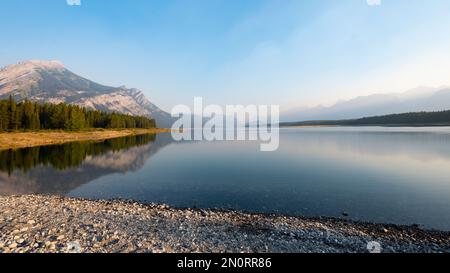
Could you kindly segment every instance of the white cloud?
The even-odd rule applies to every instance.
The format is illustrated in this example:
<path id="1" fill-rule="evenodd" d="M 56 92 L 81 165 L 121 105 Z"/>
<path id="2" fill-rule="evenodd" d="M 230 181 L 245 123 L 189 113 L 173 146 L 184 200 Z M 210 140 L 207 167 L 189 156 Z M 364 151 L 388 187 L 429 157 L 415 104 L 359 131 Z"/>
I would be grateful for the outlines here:
<path id="1" fill-rule="evenodd" d="M 66 0 L 67 4 L 70 6 L 80 6 L 81 4 L 81 0 Z"/>
<path id="2" fill-rule="evenodd" d="M 367 4 L 370 6 L 377 6 L 381 5 L 381 0 L 366 0 Z"/>

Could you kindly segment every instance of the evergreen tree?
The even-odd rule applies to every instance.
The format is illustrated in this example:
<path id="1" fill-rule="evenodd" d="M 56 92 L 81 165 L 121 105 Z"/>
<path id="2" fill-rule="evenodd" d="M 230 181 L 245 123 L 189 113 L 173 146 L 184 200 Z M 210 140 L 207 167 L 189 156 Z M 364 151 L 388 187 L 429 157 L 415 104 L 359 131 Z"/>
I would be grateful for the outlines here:
<path id="1" fill-rule="evenodd" d="M 16 103 L 11 95 L 10 95 L 8 103 L 8 110 L 9 122 L 8 129 L 13 130 L 18 130 L 20 123 L 19 121 L 20 115 L 17 110 L 17 106 Z"/>
<path id="2" fill-rule="evenodd" d="M 1 101 L 0 104 L 0 131 L 4 131 L 8 130 L 9 126 L 9 120 L 8 107 L 8 103 L 5 101 Z"/>

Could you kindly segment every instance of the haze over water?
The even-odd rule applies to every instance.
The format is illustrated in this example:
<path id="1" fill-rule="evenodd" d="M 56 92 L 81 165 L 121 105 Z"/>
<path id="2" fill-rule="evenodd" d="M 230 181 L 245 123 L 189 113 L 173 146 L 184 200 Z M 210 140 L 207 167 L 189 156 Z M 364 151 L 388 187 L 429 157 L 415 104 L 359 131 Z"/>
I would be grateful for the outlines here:
<path id="1" fill-rule="evenodd" d="M 345 128 L 321 128 L 281 129 L 280 149 L 275 152 L 260 152 L 259 142 L 174 142 L 168 133 L 151 137 L 93 144 L 79 144 L 75 149 L 80 151 L 75 158 L 71 145 L 26 149 L 15 153 L 7 152 L 0 153 L 3 162 L 0 175 L 0 194 L 6 195 L 30 193 L 52 194 L 93 199 L 113 199 L 120 198 L 137 200 L 149 203 L 164 203 L 178 207 L 219 208 L 314 217 L 342 217 L 343 212 L 348 213 L 350 219 L 375 222 L 402 224 L 418 224 L 426 228 L 450 230 L 450 128 L 403 128 L 351 127 Z"/>

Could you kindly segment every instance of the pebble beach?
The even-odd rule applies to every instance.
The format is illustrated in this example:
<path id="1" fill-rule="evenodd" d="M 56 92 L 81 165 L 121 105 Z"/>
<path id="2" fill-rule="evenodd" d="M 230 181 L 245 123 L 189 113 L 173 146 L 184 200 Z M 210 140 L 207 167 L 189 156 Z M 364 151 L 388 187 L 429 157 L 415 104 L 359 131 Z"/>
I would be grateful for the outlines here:
<path id="1" fill-rule="evenodd" d="M 370 253 L 450 253 L 450 232 L 424 230 L 414 226 L 400 226 L 353 222 L 340 219 L 290 217 L 270 215 L 253 214 L 231 211 L 222 211 L 191 209 L 178 209 L 163 205 L 146 205 L 135 202 L 123 201 L 97 201 L 45 196 L 28 195 L 0 197 L 0 253 Z"/>

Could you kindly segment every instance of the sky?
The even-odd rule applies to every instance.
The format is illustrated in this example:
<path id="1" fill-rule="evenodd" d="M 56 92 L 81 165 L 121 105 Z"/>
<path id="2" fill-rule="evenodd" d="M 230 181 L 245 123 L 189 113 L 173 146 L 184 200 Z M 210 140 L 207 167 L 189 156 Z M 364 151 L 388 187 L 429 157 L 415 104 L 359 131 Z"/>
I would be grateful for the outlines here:
<path id="1" fill-rule="evenodd" d="M 194 97 L 203 97 L 206 104 L 277 104 L 284 110 L 298 107 L 332 103 L 344 99 L 376 93 L 400 92 L 420 86 L 450 86 L 450 1 L 446 0 L 132 0 L 2 0 L 0 8 L 0 66 L 31 59 L 62 61 L 71 71 L 105 85 L 134 87 L 143 90 L 150 100 L 168 112 L 177 104 L 192 105 Z"/>

